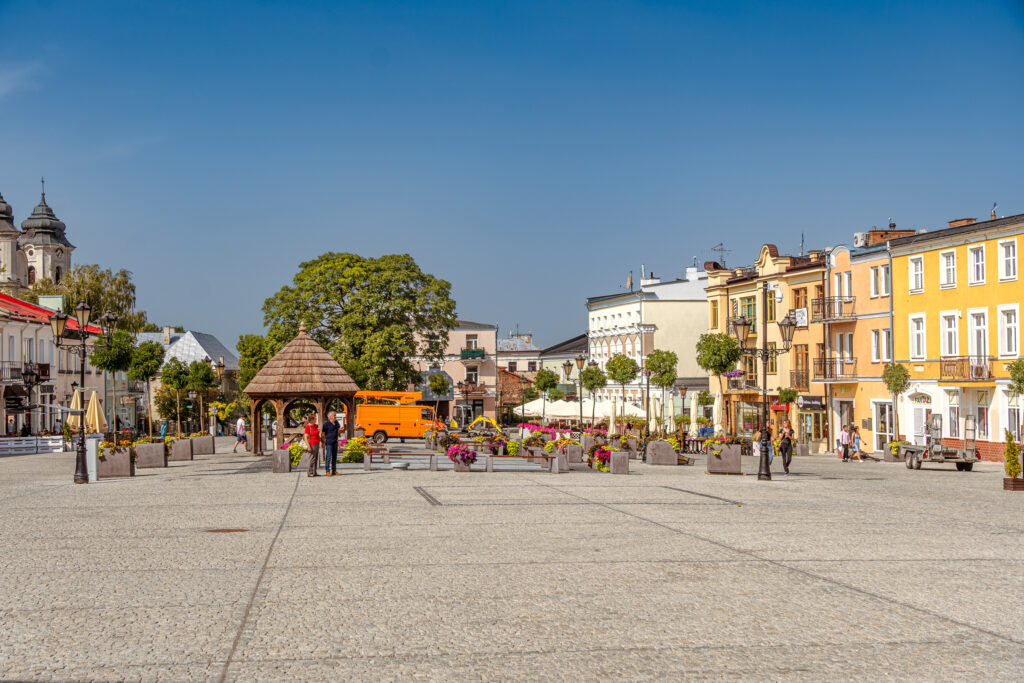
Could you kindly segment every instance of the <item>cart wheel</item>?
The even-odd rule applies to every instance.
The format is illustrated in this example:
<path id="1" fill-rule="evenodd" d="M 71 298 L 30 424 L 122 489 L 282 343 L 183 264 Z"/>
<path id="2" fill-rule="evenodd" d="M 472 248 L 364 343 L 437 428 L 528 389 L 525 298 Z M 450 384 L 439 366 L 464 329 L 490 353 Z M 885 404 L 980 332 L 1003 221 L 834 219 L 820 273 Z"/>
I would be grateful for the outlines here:
<path id="1" fill-rule="evenodd" d="M 913 453 L 909 451 L 904 451 L 905 460 L 905 464 L 907 469 L 913 469 Z"/>
<path id="2" fill-rule="evenodd" d="M 914 461 L 914 469 L 918 470 L 921 468 L 922 464 L 922 458 L 915 456 Z"/>

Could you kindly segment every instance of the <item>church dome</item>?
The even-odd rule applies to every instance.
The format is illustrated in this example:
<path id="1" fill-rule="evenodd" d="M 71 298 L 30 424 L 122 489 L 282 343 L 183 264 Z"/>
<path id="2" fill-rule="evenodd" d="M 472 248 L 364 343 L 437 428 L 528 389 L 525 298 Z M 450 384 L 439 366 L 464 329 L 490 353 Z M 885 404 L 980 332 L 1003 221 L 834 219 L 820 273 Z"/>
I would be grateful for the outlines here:
<path id="1" fill-rule="evenodd" d="M 36 206 L 30 216 L 20 224 L 23 231 L 23 238 L 34 244 L 63 244 L 71 247 L 65 236 L 66 225 L 56 217 L 55 213 L 46 202 L 44 191 L 41 197 L 40 203 Z"/>
<path id="2" fill-rule="evenodd" d="M 2 194 L 0 194 L 0 231 L 6 232 L 16 230 L 13 221 L 13 209 L 3 198 Z"/>

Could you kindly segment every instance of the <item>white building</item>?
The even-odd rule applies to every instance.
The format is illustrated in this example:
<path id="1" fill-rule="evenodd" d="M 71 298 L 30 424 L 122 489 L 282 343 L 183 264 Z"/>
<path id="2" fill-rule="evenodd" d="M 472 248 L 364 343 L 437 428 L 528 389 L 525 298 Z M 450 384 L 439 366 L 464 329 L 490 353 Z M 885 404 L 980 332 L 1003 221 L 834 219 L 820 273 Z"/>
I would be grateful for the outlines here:
<path id="1" fill-rule="evenodd" d="M 664 281 L 652 276 L 641 280 L 639 290 L 588 298 L 588 357 L 607 372 L 607 361 L 619 353 L 631 358 L 643 369 L 648 354 L 655 349 L 675 352 L 678 358 L 674 393 L 688 395 L 708 387 L 708 374 L 696 365 L 695 345 L 700 335 L 708 331 L 706 292 L 707 274 L 694 267 L 687 267 L 682 278 Z M 625 400 L 642 406 L 647 385 L 641 371 L 636 381 L 625 386 Z M 599 399 L 623 398 L 623 387 L 610 382 L 605 389 L 597 392 Z M 652 395 L 659 396 L 662 390 L 652 388 Z M 677 410 L 686 408 L 682 405 L 677 405 Z"/>
<path id="2" fill-rule="evenodd" d="M 46 278 L 58 283 L 71 266 L 71 253 L 75 247 L 67 240 L 65 224 L 58 219 L 46 202 L 45 192 L 43 192 L 39 203 L 32 212 L 21 224 L 21 231 L 15 227 L 13 208 L 0 196 L 0 277 L 0 288 L 15 294 L 28 288 L 38 280 Z"/>

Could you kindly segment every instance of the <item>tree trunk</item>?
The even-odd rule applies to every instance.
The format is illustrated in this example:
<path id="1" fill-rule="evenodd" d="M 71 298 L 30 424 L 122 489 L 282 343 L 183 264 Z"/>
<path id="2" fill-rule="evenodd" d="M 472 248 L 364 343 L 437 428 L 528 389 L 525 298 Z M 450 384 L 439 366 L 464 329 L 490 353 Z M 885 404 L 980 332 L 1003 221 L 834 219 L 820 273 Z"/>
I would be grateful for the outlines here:
<path id="1" fill-rule="evenodd" d="M 591 392 L 592 406 L 592 417 L 591 428 L 594 428 L 596 408 L 596 400 L 593 395 L 593 392 Z"/>
<path id="2" fill-rule="evenodd" d="M 115 435 L 114 442 L 117 443 L 118 439 L 117 412 L 116 389 L 116 371 L 110 373 L 111 377 L 112 403 L 112 429 Z"/>
<path id="3" fill-rule="evenodd" d="M 180 424 L 180 392 L 177 390 L 175 390 L 176 394 L 176 426 L 177 434 L 179 437 L 181 433 Z"/>
<path id="4" fill-rule="evenodd" d="M 899 435 L 899 425 L 897 405 L 897 401 L 898 395 L 893 393 L 893 399 L 892 403 L 893 407 L 894 431 L 894 441 L 898 444 L 900 440 Z M 899 452 L 897 444 L 897 456 Z"/>
<path id="5" fill-rule="evenodd" d="M 153 411 L 151 397 L 150 384 L 150 380 L 146 380 L 147 403 L 148 407 L 149 437 L 151 441 L 153 434 L 152 427 L 152 421 Z"/>
<path id="6" fill-rule="evenodd" d="M 729 432 L 728 425 L 730 417 L 726 405 L 724 390 L 724 383 L 721 374 L 717 374 L 720 386 L 720 395 L 722 398 L 723 426 L 724 433 L 728 434 Z"/>
<path id="7" fill-rule="evenodd" d="M 625 387 L 624 383 L 620 385 L 622 390 L 622 410 L 620 411 L 619 422 L 619 432 L 620 436 L 625 434 L 624 430 L 625 426 L 625 414 L 624 416 L 626 400 L 625 395 Z"/>

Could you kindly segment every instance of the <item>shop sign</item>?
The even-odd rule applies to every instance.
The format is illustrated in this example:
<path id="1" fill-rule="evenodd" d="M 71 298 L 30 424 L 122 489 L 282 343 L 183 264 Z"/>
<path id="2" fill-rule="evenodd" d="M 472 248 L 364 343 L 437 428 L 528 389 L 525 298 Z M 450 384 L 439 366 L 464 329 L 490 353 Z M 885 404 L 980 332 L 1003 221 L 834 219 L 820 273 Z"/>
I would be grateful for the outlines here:
<path id="1" fill-rule="evenodd" d="M 796 320 L 797 327 L 808 327 L 808 317 L 806 308 L 793 309 L 794 316 Z"/>
<path id="2" fill-rule="evenodd" d="M 798 408 L 805 410 L 824 410 L 824 401 L 823 397 L 817 396 L 798 396 L 797 403 Z"/>
<path id="3" fill-rule="evenodd" d="M 928 394 L 919 392 L 912 394 L 908 397 L 911 403 L 922 405 L 930 405 L 932 402 L 932 397 Z"/>

